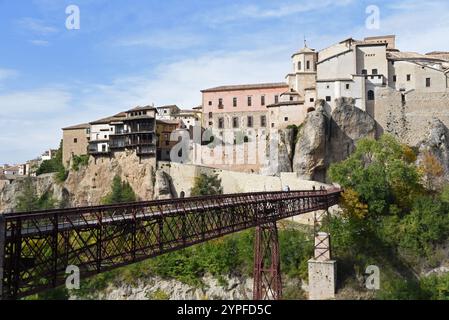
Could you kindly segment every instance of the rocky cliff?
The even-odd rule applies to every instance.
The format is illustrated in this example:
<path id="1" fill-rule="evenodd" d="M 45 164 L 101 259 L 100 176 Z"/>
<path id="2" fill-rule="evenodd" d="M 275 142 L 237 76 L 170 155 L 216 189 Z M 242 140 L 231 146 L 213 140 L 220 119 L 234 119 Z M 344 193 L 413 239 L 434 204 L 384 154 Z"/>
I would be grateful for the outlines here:
<path id="1" fill-rule="evenodd" d="M 123 180 L 129 182 L 136 194 L 139 200 L 151 200 L 155 198 L 163 198 L 169 196 L 161 185 L 162 184 L 168 185 L 163 180 L 168 178 L 165 176 L 159 176 L 159 180 L 158 192 L 155 193 L 156 167 L 155 159 L 140 159 L 133 153 L 117 153 L 114 158 L 99 158 L 95 160 L 92 156 L 89 161 L 88 166 L 82 167 L 77 171 L 70 170 L 68 177 L 64 183 L 59 183 L 55 181 L 53 173 L 32 178 L 38 197 L 47 192 L 57 201 L 64 206 L 68 206 L 72 207 L 79 206 L 96 205 L 100 204 L 102 200 L 111 190 L 112 180 L 116 175 L 120 176 Z M 14 210 L 17 202 L 17 197 L 21 194 L 24 180 L 19 178 L 11 183 L 5 183 L 0 184 L 0 212 L 10 212 Z"/>
<path id="2" fill-rule="evenodd" d="M 355 100 L 351 98 L 341 98 L 337 100 L 336 107 L 332 113 L 326 109 L 324 101 L 318 101 L 314 112 L 309 113 L 299 133 L 298 140 L 293 161 L 293 170 L 298 173 L 301 178 L 312 180 L 326 182 L 326 172 L 330 164 L 344 160 L 354 151 L 357 141 L 366 137 L 375 137 L 376 124 L 373 118 L 367 113 L 355 106 Z"/>

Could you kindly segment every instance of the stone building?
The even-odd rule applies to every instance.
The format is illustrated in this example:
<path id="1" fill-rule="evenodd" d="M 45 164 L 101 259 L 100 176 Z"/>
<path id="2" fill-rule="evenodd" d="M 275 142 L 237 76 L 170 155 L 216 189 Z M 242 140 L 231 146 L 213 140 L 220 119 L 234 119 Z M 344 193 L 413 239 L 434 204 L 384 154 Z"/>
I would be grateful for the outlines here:
<path id="1" fill-rule="evenodd" d="M 230 86 L 223 86 L 202 90 L 203 98 L 203 127 L 207 129 L 213 129 L 219 132 L 229 129 L 234 130 L 257 129 L 268 128 L 268 121 L 267 117 L 268 113 L 267 106 L 278 103 L 282 94 L 289 90 L 287 83 L 266 83 L 264 84 L 236 85 Z"/>
<path id="2" fill-rule="evenodd" d="M 389 87 L 404 93 L 412 90 L 438 93 L 447 91 L 449 87 L 448 75 L 449 63 L 447 56 L 444 52 L 435 52 L 424 55 L 412 52 L 402 52 L 395 48 L 395 35 L 368 37 L 363 40 L 347 39 L 318 52 L 317 73 L 317 95 L 318 99 L 324 100 L 330 110 L 335 109 L 335 101 L 342 97 L 353 97 L 356 101 L 356 106 L 374 116 L 374 109 L 377 89 Z"/>
<path id="3" fill-rule="evenodd" d="M 68 166 L 72 157 L 75 156 L 86 155 L 90 138 L 90 126 L 87 122 L 83 124 L 81 124 L 65 128 L 63 128 L 63 162 L 64 166 Z"/>

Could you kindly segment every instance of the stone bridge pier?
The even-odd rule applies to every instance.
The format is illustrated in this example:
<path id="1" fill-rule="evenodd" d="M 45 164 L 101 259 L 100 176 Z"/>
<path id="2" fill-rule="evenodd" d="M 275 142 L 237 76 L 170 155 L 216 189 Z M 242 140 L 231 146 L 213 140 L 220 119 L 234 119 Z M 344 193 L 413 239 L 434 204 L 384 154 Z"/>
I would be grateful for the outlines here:
<path id="1" fill-rule="evenodd" d="M 323 219 L 330 214 L 326 211 L 315 212 L 314 217 L 315 243 L 314 256 L 308 263 L 309 285 L 309 300 L 329 300 L 335 298 L 336 288 L 336 274 L 337 268 L 335 260 L 332 260 L 330 234 L 320 231 Z"/>

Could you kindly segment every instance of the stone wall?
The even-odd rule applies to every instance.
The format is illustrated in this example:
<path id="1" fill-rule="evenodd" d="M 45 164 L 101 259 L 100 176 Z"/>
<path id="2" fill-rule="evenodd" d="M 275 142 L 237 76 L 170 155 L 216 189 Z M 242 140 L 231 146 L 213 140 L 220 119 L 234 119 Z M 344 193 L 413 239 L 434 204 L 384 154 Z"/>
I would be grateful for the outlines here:
<path id="1" fill-rule="evenodd" d="M 416 146 L 428 132 L 430 124 L 433 118 L 439 119 L 447 126 L 449 126 L 449 92 L 434 93 L 418 91 L 413 91 L 403 94 L 390 88 L 378 88 L 376 91 L 376 99 L 374 107 L 374 117 L 377 123 L 377 137 L 384 133 L 389 133 L 398 138 L 401 142 Z"/>

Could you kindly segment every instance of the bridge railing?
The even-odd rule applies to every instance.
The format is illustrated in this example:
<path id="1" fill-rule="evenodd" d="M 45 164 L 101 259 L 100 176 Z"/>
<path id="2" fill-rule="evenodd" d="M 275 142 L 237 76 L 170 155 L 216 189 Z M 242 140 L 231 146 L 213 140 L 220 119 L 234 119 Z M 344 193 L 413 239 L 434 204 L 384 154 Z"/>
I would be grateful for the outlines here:
<path id="1" fill-rule="evenodd" d="M 338 203 L 340 191 L 294 191 L 292 192 L 270 192 L 212 196 L 170 200 L 160 200 L 116 205 L 42 211 L 29 213 L 13 213 L 4 215 L 0 233 L 4 238 L 2 261 L 3 271 L 2 296 L 8 298 L 18 298 L 42 291 L 65 283 L 66 271 L 67 266 L 75 266 L 80 269 L 82 278 L 193 245 L 256 226 L 313 211 L 325 209 Z"/>

